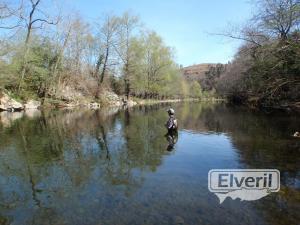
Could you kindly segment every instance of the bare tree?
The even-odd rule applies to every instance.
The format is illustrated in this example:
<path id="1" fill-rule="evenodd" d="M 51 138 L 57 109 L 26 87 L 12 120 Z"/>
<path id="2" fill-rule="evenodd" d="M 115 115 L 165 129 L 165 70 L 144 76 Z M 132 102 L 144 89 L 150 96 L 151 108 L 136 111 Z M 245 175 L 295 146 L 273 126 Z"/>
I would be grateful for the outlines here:
<path id="1" fill-rule="evenodd" d="M 66 48 L 66 52 L 68 60 L 67 65 L 67 66 L 71 71 L 71 73 L 75 76 L 79 76 L 82 72 L 87 63 L 86 64 L 84 60 L 86 60 L 88 56 L 89 52 L 88 51 L 91 40 L 91 29 L 90 24 L 85 21 L 84 21 L 82 17 L 78 15 L 76 15 L 72 20 L 70 25 L 71 25 L 68 44 Z"/>
<path id="2" fill-rule="evenodd" d="M 52 76 L 51 76 L 49 84 L 44 97 L 46 97 L 48 93 L 50 88 L 52 88 L 53 93 L 51 94 L 55 94 L 58 88 L 61 83 L 61 79 L 62 75 L 60 71 L 59 72 L 59 68 L 63 61 L 64 57 L 65 51 L 69 42 L 72 29 L 71 22 L 72 21 L 68 20 L 67 21 L 63 23 L 59 23 L 57 27 L 57 31 L 56 36 L 57 36 L 56 51 L 56 55 L 54 64 L 52 68 Z M 52 85 L 55 83 L 57 85 Z"/>
<path id="3" fill-rule="evenodd" d="M 257 21 L 259 29 L 265 30 L 271 34 L 279 35 L 282 40 L 286 40 L 289 33 L 294 30 L 299 28 L 300 20 L 300 0 L 258 0 L 257 3 L 259 12 L 253 19 Z"/>
<path id="4" fill-rule="evenodd" d="M 101 64 L 103 64 L 100 76 L 100 84 L 103 83 L 104 77 L 108 68 L 109 64 L 109 58 L 111 53 L 112 47 L 117 44 L 116 43 L 115 37 L 119 28 L 119 22 L 118 18 L 114 16 L 106 15 L 105 18 L 103 25 L 101 26 L 99 31 L 100 35 L 100 41 L 102 42 L 99 53 L 94 74 L 98 77 L 98 76 L 100 69 Z M 102 48 L 104 51 L 103 53 L 101 50 Z"/>
<path id="5" fill-rule="evenodd" d="M 115 46 L 115 49 L 120 58 L 124 65 L 123 71 L 124 75 L 124 79 L 125 93 L 127 99 L 129 98 L 130 92 L 130 73 L 132 57 L 130 51 L 130 41 L 132 37 L 134 31 L 139 25 L 139 21 L 138 17 L 130 15 L 131 14 L 127 12 L 123 14 L 123 15 L 120 19 L 119 41 L 119 42 L 118 46 Z"/>
<path id="6" fill-rule="evenodd" d="M 212 35 L 218 35 L 225 36 L 231 38 L 241 40 L 250 43 L 255 48 L 264 44 L 268 42 L 275 36 L 275 38 L 279 36 L 281 40 L 286 40 L 289 34 L 295 30 L 299 29 L 300 21 L 300 0 L 255 0 L 258 11 L 242 28 L 232 26 L 224 32 L 219 33 L 215 33 Z"/>
<path id="7" fill-rule="evenodd" d="M 252 20 L 246 24 L 243 25 L 243 27 L 230 25 L 225 31 L 218 33 L 211 33 L 211 35 L 215 35 L 222 36 L 230 38 L 247 42 L 253 46 L 254 47 L 262 46 L 262 45 L 270 40 L 270 38 L 265 31 L 262 30 L 257 27 L 258 26 L 253 23 L 253 20 Z"/>
<path id="8" fill-rule="evenodd" d="M 15 5 L 12 4 L 5 1 L 1 1 L 0 4 L 0 29 L 10 29 L 8 30 L 14 29 L 21 26 L 21 20 L 20 15 L 23 8 L 23 1 L 21 1 Z"/>
<path id="9" fill-rule="evenodd" d="M 24 51 L 25 51 L 23 61 L 21 76 L 18 87 L 18 92 L 20 92 L 24 78 L 27 68 L 27 59 L 29 48 L 28 44 L 30 40 L 31 34 L 34 29 L 38 29 L 42 28 L 44 24 L 55 25 L 58 23 L 58 16 L 55 20 L 51 20 L 50 16 L 40 7 L 41 0 L 28 0 L 26 1 L 30 1 L 29 4 L 28 10 L 27 11 L 27 7 L 22 7 L 24 11 L 20 14 L 20 18 L 24 25 L 26 29 L 26 36 L 24 46 L 25 46 Z"/>

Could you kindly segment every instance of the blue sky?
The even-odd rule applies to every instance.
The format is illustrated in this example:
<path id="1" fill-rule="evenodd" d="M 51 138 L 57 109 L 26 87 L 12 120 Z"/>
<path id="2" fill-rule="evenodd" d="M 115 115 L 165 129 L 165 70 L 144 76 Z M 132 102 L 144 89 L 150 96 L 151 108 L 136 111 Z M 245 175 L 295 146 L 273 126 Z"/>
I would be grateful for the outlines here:
<path id="1" fill-rule="evenodd" d="M 74 9 L 78 10 L 84 17 L 92 21 L 100 16 L 104 13 L 112 12 L 119 15 L 128 10 L 138 15 L 147 28 L 154 30 L 163 37 L 166 44 L 176 49 L 176 59 L 178 63 L 185 66 L 197 63 L 226 63 L 232 58 L 240 43 L 223 37 L 211 35 L 208 33 L 215 33 L 224 31 L 231 24 L 240 24 L 246 21 L 250 17 L 252 8 L 248 0 L 69 0 L 69 6 Z"/>

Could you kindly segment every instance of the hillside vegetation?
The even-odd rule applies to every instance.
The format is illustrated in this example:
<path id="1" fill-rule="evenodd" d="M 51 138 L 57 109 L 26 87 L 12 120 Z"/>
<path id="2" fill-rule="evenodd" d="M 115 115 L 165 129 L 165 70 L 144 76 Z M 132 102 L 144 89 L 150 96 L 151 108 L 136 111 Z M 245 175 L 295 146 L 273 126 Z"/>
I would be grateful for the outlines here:
<path id="1" fill-rule="evenodd" d="M 219 34 L 223 36 L 244 41 L 243 42 L 233 60 L 227 64 L 199 64 L 183 68 L 182 72 L 186 79 L 199 82 L 204 91 L 210 91 L 220 97 L 228 99 L 229 102 L 236 104 L 246 104 L 252 107 L 261 108 L 300 109 L 300 6 L 300 0 L 255 0 L 256 7 L 256 11 L 252 18 L 243 26 L 239 29 L 226 29 L 232 31 Z"/>
<path id="2" fill-rule="evenodd" d="M 236 54 L 233 61 L 228 64 L 221 75 L 211 77 L 214 81 L 214 87 L 219 95 L 225 97 L 230 101 L 236 103 L 245 103 L 254 107 L 289 108 L 300 108 L 300 9 L 300 0 L 257 0 L 257 12 L 250 21 L 238 31 L 229 33 L 224 33 L 223 35 L 233 38 L 244 40 L 244 44 L 240 48 Z"/>
<path id="3" fill-rule="evenodd" d="M 201 92 L 200 85 L 186 82 L 180 73 L 179 67 L 174 59 L 174 50 L 165 44 L 162 38 L 155 32 L 144 27 L 138 17 L 131 13 L 126 12 L 120 16 L 109 14 L 100 15 L 96 22 L 90 23 L 79 14 L 69 15 L 54 15 L 48 12 L 55 12 L 51 8 L 54 4 L 47 5 L 48 1 L 40 0 L 27 0 L 13 2 L 0 1 L 0 88 L 4 89 L 21 100 L 32 99 L 48 99 L 72 101 L 79 98 L 100 99 L 106 90 L 112 91 L 126 98 L 132 97 L 156 99 L 200 97 Z"/>

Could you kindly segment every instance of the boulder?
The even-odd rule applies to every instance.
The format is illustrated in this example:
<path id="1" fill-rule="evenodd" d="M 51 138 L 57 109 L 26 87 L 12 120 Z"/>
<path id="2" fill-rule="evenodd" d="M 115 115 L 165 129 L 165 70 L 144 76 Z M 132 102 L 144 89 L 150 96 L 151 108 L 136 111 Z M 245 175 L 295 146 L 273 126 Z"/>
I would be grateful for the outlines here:
<path id="1" fill-rule="evenodd" d="M 58 105 L 58 108 L 74 108 L 79 106 L 79 103 L 77 102 L 70 102 L 66 103 L 62 103 Z"/>
<path id="2" fill-rule="evenodd" d="M 108 101 L 115 102 L 120 102 L 120 100 L 119 96 L 115 93 L 110 91 L 104 91 L 102 94 L 102 96 L 108 100 Z"/>
<path id="3" fill-rule="evenodd" d="M 117 101 L 115 102 L 114 102 L 110 105 L 117 107 L 121 107 L 123 105 L 121 101 Z"/>
<path id="4" fill-rule="evenodd" d="M 100 108 L 100 104 L 96 102 L 93 102 L 89 104 L 89 108 L 92 109 L 99 109 Z"/>
<path id="5" fill-rule="evenodd" d="M 103 91 L 100 96 L 101 96 L 102 103 L 103 101 L 104 103 L 105 104 L 118 107 L 121 106 L 122 106 L 122 102 L 120 98 L 116 93 L 109 91 Z"/>
<path id="6" fill-rule="evenodd" d="M 300 138 L 300 132 L 295 132 L 293 136 L 293 137 L 297 137 Z"/>
<path id="7" fill-rule="evenodd" d="M 28 100 L 30 101 L 27 101 L 25 105 L 24 104 L 25 109 L 38 109 L 41 105 L 42 104 L 38 101 L 32 100 Z"/>
<path id="8" fill-rule="evenodd" d="M 58 90 L 56 94 L 56 97 L 64 101 L 71 102 L 73 102 L 84 97 L 82 93 L 74 88 L 69 86 L 65 86 L 65 87 Z"/>
<path id="9" fill-rule="evenodd" d="M 24 108 L 23 104 L 20 103 L 12 98 L 8 95 L 4 93 L 2 93 L 0 99 L 0 110 L 5 111 L 19 111 L 23 109 L 25 109 Z"/>
<path id="10" fill-rule="evenodd" d="M 138 103 L 132 100 L 128 100 L 126 104 L 128 107 L 132 107 L 138 104 Z"/>

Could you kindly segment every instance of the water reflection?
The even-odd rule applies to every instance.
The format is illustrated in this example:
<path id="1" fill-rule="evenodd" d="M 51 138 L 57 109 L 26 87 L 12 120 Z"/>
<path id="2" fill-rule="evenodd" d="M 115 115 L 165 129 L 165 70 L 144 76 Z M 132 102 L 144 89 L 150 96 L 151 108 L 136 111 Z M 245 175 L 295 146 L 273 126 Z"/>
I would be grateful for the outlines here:
<path id="1" fill-rule="evenodd" d="M 176 224 L 180 223 L 189 224 L 296 224 L 299 219 L 299 200 L 300 142 L 290 136 L 299 126 L 299 118 L 292 115 L 269 115 L 254 113 L 238 108 L 229 108 L 224 105 L 194 104 L 173 104 L 179 124 L 179 133 L 166 135 L 164 124 L 167 118 L 165 111 L 170 105 L 141 106 L 123 110 L 112 109 L 103 111 L 63 111 L 37 112 L 26 115 L 16 115 L 1 113 L 0 135 L 0 224 Z M 207 190 L 207 171 L 214 168 L 276 168 L 281 171 L 282 181 L 282 191 L 255 202 L 226 201 L 220 206 L 216 197 Z"/>
<path id="2" fill-rule="evenodd" d="M 169 131 L 165 136 L 168 143 L 167 149 L 166 150 L 170 152 L 174 150 L 174 147 L 178 140 L 178 132 L 176 131 Z"/>

